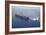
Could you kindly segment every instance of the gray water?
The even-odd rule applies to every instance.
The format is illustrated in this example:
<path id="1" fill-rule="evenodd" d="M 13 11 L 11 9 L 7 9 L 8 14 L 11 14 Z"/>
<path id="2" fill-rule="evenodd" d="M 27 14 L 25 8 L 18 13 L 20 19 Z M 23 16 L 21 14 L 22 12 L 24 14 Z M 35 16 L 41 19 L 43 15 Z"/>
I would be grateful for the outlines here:
<path id="1" fill-rule="evenodd" d="M 35 21 L 28 19 L 27 20 L 24 16 L 25 19 L 24 19 L 21 17 L 14 16 L 12 19 L 12 28 L 24 28 L 35 27 L 40 27 L 40 22 L 36 20 L 37 21 Z"/>

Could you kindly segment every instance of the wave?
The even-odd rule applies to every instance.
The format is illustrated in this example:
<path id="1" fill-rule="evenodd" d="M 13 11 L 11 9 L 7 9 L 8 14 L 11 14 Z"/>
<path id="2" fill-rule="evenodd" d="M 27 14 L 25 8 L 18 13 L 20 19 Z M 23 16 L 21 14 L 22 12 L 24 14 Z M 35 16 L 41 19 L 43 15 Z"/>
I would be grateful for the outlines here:
<path id="1" fill-rule="evenodd" d="M 36 21 L 37 20 L 38 22 L 39 18 L 38 17 L 36 18 L 29 18 L 32 20 Z"/>

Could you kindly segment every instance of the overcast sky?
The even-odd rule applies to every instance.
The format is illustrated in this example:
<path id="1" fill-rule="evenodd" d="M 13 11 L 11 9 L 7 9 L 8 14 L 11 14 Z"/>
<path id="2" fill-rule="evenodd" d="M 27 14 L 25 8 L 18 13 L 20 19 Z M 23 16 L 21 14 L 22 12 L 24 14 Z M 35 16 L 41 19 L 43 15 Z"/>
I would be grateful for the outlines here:
<path id="1" fill-rule="evenodd" d="M 22 12 L 24 16 L 31 17 L 32 18 L 39 17 L 40 12 L 40 8 L 38 7 L 24 7 L 16 6 L 12 6 L 12 12 L 13 16 L 17 13 L 21 14 Z"/>

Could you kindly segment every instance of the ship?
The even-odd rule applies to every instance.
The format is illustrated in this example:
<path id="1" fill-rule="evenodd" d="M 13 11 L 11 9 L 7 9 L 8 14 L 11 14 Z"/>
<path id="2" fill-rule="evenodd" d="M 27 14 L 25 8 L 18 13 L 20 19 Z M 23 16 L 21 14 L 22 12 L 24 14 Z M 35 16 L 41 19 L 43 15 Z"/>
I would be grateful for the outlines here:
<path id="1" fill-rule="evenodd" d="M 22 11 L 21 13 L 16 13 L 16 17 L 20 17 L 18 18 L 25 20 L 29 20 L 29 17 L 23 15 Z"/>

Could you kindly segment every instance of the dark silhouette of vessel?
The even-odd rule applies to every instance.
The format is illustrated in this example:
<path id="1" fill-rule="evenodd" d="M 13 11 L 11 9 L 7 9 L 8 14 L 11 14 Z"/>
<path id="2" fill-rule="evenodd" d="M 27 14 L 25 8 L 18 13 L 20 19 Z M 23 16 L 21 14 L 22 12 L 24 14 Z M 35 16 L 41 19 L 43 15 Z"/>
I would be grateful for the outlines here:
<path id="1" fill-rule="evenodd" d="M 20 17 L 19 18 L 27 21 L 28 19 L 29 21 L 29 17 L 24 16 L 16 14 L 16 17 Z"/>

